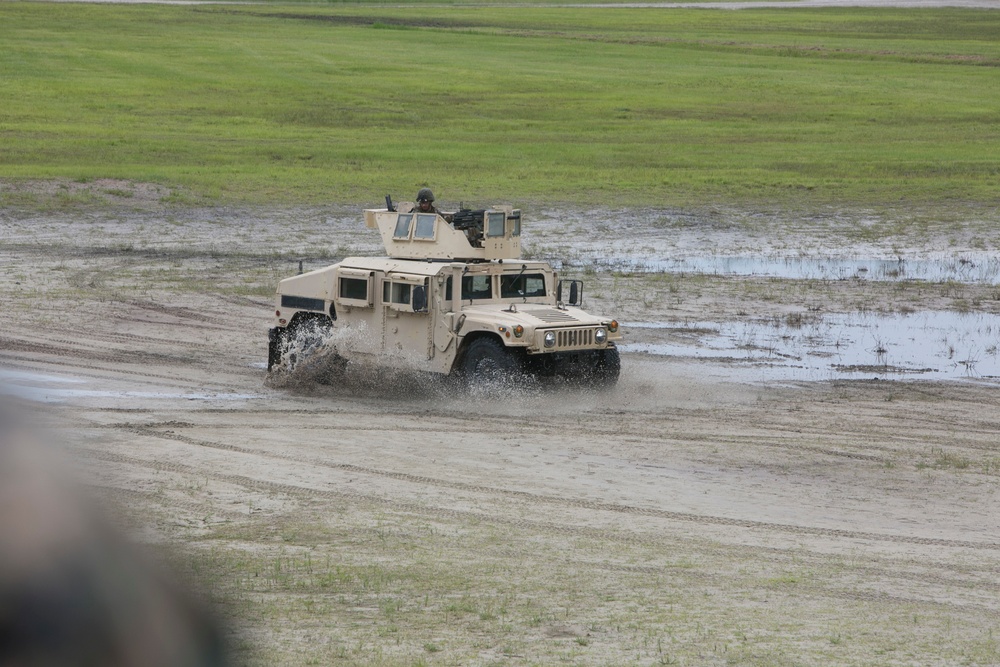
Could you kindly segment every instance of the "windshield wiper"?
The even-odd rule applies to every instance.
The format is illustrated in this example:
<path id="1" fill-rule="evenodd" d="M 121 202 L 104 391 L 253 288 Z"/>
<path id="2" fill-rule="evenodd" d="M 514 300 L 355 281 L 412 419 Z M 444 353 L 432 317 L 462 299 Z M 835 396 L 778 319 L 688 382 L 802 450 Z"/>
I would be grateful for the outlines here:
<path id="1" fill-rule="evenodd" d="M 527 267 L 527 264 L 522 264 L 521 270 L 515 279 L 515 283 L 519 282 Z M 526 303 L 527 297 L 524 288 L 523 283 L 518 291 L 518 292 L 522 297 L 524 303 Z"/>

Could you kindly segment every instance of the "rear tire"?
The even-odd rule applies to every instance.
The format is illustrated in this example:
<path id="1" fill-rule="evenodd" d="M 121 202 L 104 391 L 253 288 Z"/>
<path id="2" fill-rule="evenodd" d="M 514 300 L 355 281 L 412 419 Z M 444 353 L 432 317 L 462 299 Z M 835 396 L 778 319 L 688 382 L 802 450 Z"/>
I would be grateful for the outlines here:
<path id="1" fill-rule="evenodd" d="M 269 331 L 267 370 L 270 373 L 275 367 L 280 365 L 282 356 L 285 348 L 285 329 L 276 328 Z"/>
<path id="2" fill-rule="evenodd" d="M 332 322 L 326 317 L 311 317 L 296 321 L 283 330 L 279 329 L 269 345 L 269 370 L 275 367 L 282 367 L 290 372 L 303 363 L 323 346 L 330 335 L 332 328 Z"/>

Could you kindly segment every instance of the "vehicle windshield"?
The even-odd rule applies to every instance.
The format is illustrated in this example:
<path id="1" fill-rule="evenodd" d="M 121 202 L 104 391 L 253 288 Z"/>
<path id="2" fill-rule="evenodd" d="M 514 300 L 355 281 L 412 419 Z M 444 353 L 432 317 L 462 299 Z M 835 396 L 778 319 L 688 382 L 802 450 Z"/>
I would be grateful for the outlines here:
<path id="1" fill-rule="evenodd" d="M 500 299 L 512 299 L 543 298 L 547 296 L 545 273 L 536 272 L 527 273 L 523 272 L 499 275 Z M 486 274 L 464 275 L 461 280 L 463 300 L 488 300 L 494 298 L 493 287 L 493 277 Z"/>
<path id="2" fill-rule="evenodd" d="M 500 284 L 501 298 L 515 298 L 544 297 L 546 293 L 544 273 L 522 273 L 516 274 L 502 275 Z"/>
<path id="3" fill-rule="evenodd" d="M 468 275 L 462 277 L 462 300 L 488 299 L 492 298 L 491 280 L 491 276 L 484 274 Z"/>

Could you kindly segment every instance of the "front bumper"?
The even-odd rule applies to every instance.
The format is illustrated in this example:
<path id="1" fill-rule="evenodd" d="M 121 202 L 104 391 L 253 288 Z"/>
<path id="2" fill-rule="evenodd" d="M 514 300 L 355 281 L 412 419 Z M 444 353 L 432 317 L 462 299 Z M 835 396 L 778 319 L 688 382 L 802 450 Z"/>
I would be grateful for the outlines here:
<path id="1" fill-rule="evenodd" d="M 529 352 L 537 354 L 545 354 L 605 349 L 609 347 L 614 347 L 614 341 L 620 339 L 620 334 L 616 333 L 612 334 L 606 326 L 588 326 L 584 327 L 551 328 L 535 330 L 533 349 Z M 555 343 L 550 346 L 545 346 L 545 338 L 547 333 L 553 333 Z M 606 335 L 604 341 L 599 341 L 597 332 L 602 329 Z"/>

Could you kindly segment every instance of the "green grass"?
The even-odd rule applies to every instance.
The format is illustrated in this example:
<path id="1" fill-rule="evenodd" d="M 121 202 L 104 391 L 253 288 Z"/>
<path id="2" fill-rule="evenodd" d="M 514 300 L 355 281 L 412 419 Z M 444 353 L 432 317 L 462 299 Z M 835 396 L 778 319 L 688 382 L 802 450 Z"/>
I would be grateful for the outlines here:
<path id="1" fill-rule="evenodd" d="M 407 199 L 424 183 L 435 187 L 443 199 L 604 203 L 610 205 L 688 205 L 717 203 L 905 207 L 991 206 L 997 203 L 1000 168 L 1000 12 L 963 10 L 763 10 L 724 12 L 694 10 L 422 7 L 337 6 L 189 7 L 103 6 L 2 3 L 3 48 L 0 52 L 0 179 L 117 179 L 156 182 L 182 191 L 181 201 L 240 203 L 377 202 L 386 191 Z"/>

